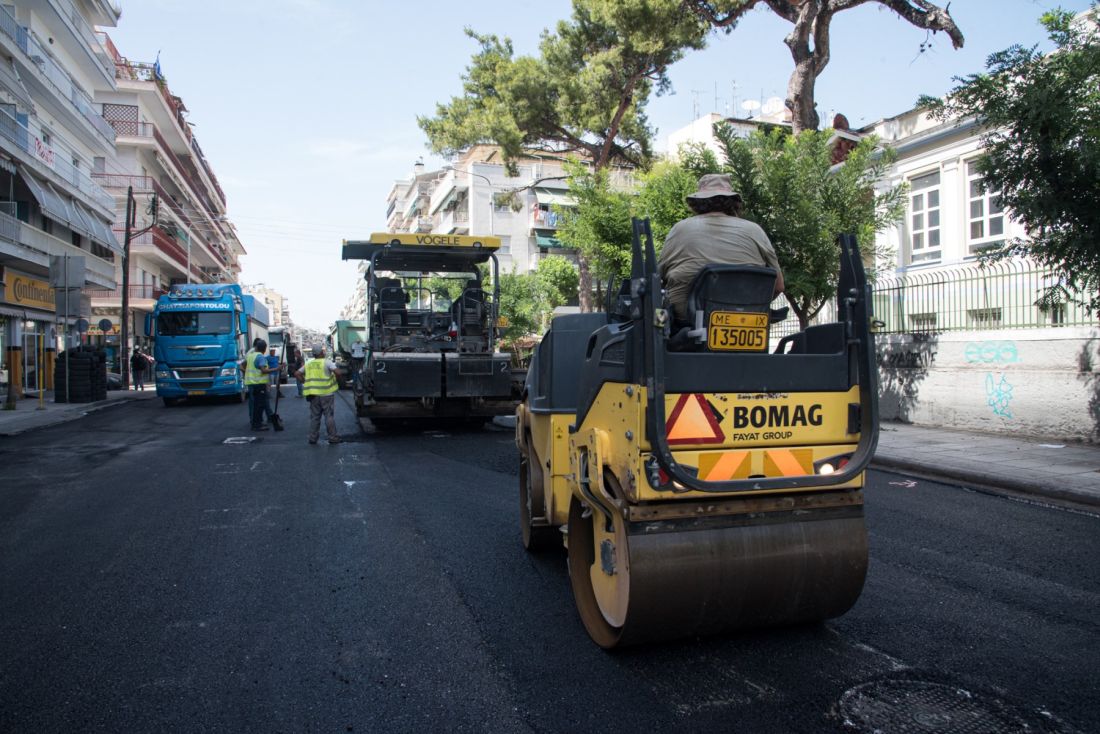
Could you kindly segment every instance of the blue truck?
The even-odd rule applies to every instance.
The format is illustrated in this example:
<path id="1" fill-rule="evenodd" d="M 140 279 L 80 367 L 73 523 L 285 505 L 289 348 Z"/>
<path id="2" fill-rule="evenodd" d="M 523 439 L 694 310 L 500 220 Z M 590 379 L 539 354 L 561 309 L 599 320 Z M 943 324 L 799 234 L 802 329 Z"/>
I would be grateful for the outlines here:
<path id="1" fill-rule="evenodd" d="M 264 304 L 243 293 L 239 284 L 177 284 L 158 299 L 154 312 L 145 318 L 145 334 L 154 338 L 155 382 L 157 394 L 168 407 L 183 399 L 193 397 L 230 396 L 242 401 L 245 395 L 243 375 L 238 366 L 255 338 L 268 338 L 268 311 Z"/>

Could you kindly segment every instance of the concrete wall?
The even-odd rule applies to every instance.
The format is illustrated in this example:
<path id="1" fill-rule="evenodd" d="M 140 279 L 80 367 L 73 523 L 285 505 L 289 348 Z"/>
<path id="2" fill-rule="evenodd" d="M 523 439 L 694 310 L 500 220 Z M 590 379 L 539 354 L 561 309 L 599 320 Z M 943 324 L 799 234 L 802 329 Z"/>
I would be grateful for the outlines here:
<path id="1" fill-rule="evenodd" d="M 900 420 L 916 424 L 1075 441 L 1100 442 L 1100 329 L 1087 327 L 1054 328 L 927 334 L 880 335 L 877 341 L 880 375 L 880 409 L 883 420 Z"/>

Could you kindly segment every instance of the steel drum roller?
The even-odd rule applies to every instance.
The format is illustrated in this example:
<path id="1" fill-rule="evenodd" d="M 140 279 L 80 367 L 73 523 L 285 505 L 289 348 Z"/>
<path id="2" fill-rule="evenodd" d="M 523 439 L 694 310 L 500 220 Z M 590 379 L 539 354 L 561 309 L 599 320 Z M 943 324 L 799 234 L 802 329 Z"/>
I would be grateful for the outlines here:
<path id="1" fill-rule="evenodd" d="M 648 641 L 714 633 L 742 628 L 802 623 L 840 616 L 858 599 L 866 576 L 868 548 L 861 506 L 793 514 L 760 515 L 627 524 L 619 515 L 613 515 L 613 532 L 608 533 L 602 512 L 591 512 L 576 498 L 572 503 L 569 521 L 569 561 L 571 582 L 582 619 L 593 639 L 606 648 Z"/>

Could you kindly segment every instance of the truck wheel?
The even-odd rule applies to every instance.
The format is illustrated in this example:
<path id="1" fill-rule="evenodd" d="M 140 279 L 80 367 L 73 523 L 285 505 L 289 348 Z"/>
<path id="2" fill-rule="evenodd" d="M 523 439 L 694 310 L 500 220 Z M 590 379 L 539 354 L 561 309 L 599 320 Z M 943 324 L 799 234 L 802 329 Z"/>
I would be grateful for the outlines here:
<path id="1" fill-rule="evenodd" d="M 553 526 L 546 524 L 546 508 L 544 490 L 544 476 L 536 454 L 530 446 L 531 436 L 527 433 L 527 447 L 521 455 L 519 476 L 521 537 L 524 548 L 533 553 L 553 548 L 556 540 L 560 545 L 560 533 Z"/>

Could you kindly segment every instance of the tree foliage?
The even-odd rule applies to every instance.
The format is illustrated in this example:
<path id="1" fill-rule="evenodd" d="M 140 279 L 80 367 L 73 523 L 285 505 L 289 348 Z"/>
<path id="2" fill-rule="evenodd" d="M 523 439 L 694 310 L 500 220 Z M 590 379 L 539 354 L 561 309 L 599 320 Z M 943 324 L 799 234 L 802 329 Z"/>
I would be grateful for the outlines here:
<path id="1" fill-rule="evenodd" d="M 499 313 L 507 319 L 508 325 L 502 331 L 502 340 L 508 348 L 514 348 L 517 342 L 530 335 L 544 330 L 554 309 L 567 304 L 577 296 L 578 274 L 573 264 L 563 257 L 552 255 L 541 258 L 535 271 L 531 273 L 505 273 L 500 275 L 500 292 Z"/>
<path id="2" fill-rule="evenodd" d="M 871 0 L 704 0 L 685 0 L 686 7 L 715 28 L 730 32 L 750 10 L 762 5 L 792 24 L 792 30 L 784 40 L 790 50 L 795 67 L 789 80 L 785 104 L 792 114 L 792 129 L 795 134 L 807 129 L 816 130 L 820 122 L 815 103 L 815 85 L 830 59 L 830 25 L 836 13 L 867 3 Z M 934 32 L 946 31 L 956 49 L 963 46 L 964 38 L 948 11 L 950 1 L 942 8 L 927 0 L 873 0 L 912 25 Z"/>
<path id="3" fill-rule="evenodd" d="M 463 78 L 463 94 L 437 106 L 435 116 L 417 118 L 435 153 L 451 154 L 478 143 L 499 144 L 509 165 L 527 150 L 574 151 L 601 168 L 613 162 L 645 167 L 650 160 L 652 132 L 643 111 L 651 92 L 669 90 L 668 67 L 690 49 L 703 48 L 706 26 L 694 15 L 683 13 L 679 0 L 574 0 L 571 19 L 560 21 L 553 32 L 544 31 L 538 56 L 515 56 L 511 40 L 465 30 L 480 46 Z"/>
<path id="4" fill-rule="evenodd" d="M 854 233 L 867 261 L 883 259 L 887 253 L 875 251 L 875 234 L 902 219 L 907 191 L 904 187 L 881 187 L 880 183 L 894 157 L 892 151 L 879 149 L 875 137 L 864 137 L 840 166 L 832 166 L 832 131 L 805 131 L 795 137 L 778 130 L 755 133 L 746 139 L 737 137 L 730 126 L 721 124 L 715 129 L 736 189 L 742 194 L 745 204 L 744 216 L 759 223 L 773 242 L 784 276 L 787 298 L 803 329 L 836 293 L 839 253 L 835 238 L 842 233 Z"/>
<path id="5" fill-rule="evenodd" d="M 614 163 L 646 168 L 650 164 L 652 131 L 643 112 L 651 92 L 663 93 L 671 87 L 666 70 L 688 50 L 704 47 L 707 26 L 695 15 L 683 11 L 680 0 L 574 0 L 571 18 L 559 22 L 554 32 L 544 31 L 538 57 L 516 56 L 510 39 L 466 31 L 481 47 L 463 77 L 463 95 L 437 107 L 435 116 L 417 118 L 433 151 L 449 155 L 480 142 L 501 145 L 506 166 L 514 173 L 516 160 L 529 150 L 572 151 L 591 163 L 597 172 Z M 582 310 L 590 310 L 591 284 L 585 255 L 580 256 L 580 298 Z"/>
<path id="6" fill-rule="evenodd" d="M 882 186 L 880 182 L 893 159 L 892 151 L 878 149 L 875 138 L 865 138 L 851 152 L 843 165 L 832 166 L 832 131 L 806 131 L 795 137 L 779 129 L 758 132 L 746 139 L 736 137 L 729 125 L 718 125 L 715 133 L 724 152 L 724 162 L 701 147 L 681 151 L 680 161 L 659 164 L 642 177 L 637 195 L 612 190 L 604 179 L 576 168 L 570 184 L 579 206 L 567 214 L 566 225 L 558 231 L 563 240 L 588 251 L 602 278 L 626 276 L 630 268 L 631 216 L 650 217 L 658 252 L 672 224 L 691 215 L 685 201 L 703 173 L 729 172 L 746 205 L 745 216 L 759 223 L 771 237 L 784 274 L 788 299 L 803 328 L 835 294 L 839 259 L 836 236 L 844 232 L 855 233 L 868 260 L 884 258 L 888 253 L 875 251 L 875 235 L 900 219 L 904 212 L 906 188 Z"/>
<path id="7" fill-rule="evenodd" d="M 941 119 L 974 116 L 985 127 L 978 167 L 986 190 L 998 192 L 1012 219 L 1026 227 L 1027 237 L 1015 239 L 985 253 L 987 260 L 1023 254 L 1058 271 L 1075 298 L 1094 311 L 1100 308 L 1100 87 L 1100 42 L 1097 35 L 1098 6 L 1094 4 L 1088 17 L 1092 25 L 1074 24 L 1072 13 L 1059 10 L 1044 14 L 1041 20 L 1058 50 L 1048 54 L 1016 45 L 989 56 L 985 72 L 956 79 L 957 85 L 944 99 L 924 98 L 920 101 Z M 1056 302 L 1066 289 L 1057 283 L 1040 300 L 1045 303 Z"/>

